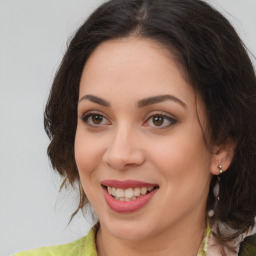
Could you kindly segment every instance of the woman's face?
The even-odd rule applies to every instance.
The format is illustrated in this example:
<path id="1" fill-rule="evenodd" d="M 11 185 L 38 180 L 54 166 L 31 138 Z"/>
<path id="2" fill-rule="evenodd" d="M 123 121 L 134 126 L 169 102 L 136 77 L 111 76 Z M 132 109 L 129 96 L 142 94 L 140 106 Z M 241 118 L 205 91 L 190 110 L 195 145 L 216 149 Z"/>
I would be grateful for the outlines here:
<path id="1" fill-rule="evenodd" d="M 80 86 L 78 110 L 78 119 L 75 143 L 75 157 L 82 185 L 89 200 L 98 215 L 101 225 L 107 233 L 123 239 L 138 240 L 151 237 L 166 232 L 185 229 L 192 223 L 202 223 L 205 217 L 205 210 L 214 156 L 205 147 L 198 117 L 203 127 L 206 126 L 204 107 L 198 96 L 196 101 L 196 96 L 192 88 L 184 78 L 172 55 L 162 47 L 153 41 L 145 39 L 126 38 L 104 42 L 95 50 L 88 60 L 83 71 Z"/>

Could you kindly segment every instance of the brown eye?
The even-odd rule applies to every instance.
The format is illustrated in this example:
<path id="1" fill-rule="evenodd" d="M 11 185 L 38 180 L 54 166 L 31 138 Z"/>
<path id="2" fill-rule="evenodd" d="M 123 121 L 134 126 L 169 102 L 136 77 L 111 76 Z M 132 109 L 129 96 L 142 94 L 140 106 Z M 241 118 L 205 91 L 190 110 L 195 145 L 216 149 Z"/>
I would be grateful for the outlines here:
<path id="1" fill-rule="evenodd" d="M 97 113 L 88 113 L 81 117 L 82 121 L 86 123 L 87 125 L 92 127 L 95 126 L 108 125 L 110 124 L 109 120 L 102 115 Z"/>
<path id="2" fill-rule="evenodd" d="M 164 118 L 161 116 L 154 116 L 152 119 L 153 124 L 156 126 L 162 126 L 163 122 L 164 122 Z"/>
<path id="3" fill-rule="evenodd" d="M 95 115 L 92 115 L 91 119 L 93 123 L 97 125 L 101 123 L 103 120 L 103 116 L 97 114 L 93 114 Z"/>
<path id="4" fill-rule="evenodd" d="M 153 115 L 147 119 L 147 121 L 143 124 L 146 126 L 150 126 L 156 128 L 166 128 L 170 126 L 175 124 L 177 121 L 177 120 L 170 116 L 165 114 L 155 114 Z"/>

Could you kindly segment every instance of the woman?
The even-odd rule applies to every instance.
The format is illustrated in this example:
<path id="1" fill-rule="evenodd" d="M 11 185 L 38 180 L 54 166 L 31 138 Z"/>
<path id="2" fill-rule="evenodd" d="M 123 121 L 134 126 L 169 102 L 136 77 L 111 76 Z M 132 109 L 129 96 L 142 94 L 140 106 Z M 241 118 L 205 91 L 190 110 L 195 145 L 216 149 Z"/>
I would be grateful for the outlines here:
<path id="1" fill-rule="evenodd" d="M 17 255 L 204 255 L 256 255 L 255 235 L 256 195 L 255 187 L 256 173 L 256 136 L 256 79 L 252 64 L 240 39 L 231 25 L 221 14 L 202 1 L 178 0 L 110 0 L 97 9 L 81 27 L 72 40 L 56 75 L 45 111 L 45 129 L 51 140 L 48 151 L 53 167 L 71 184 L 77 182 L 80 186 L 80 202 L 77 211 L 89 203 L 96 211 L 99 221 L 87 236 L 70 244 L 28 251 Z"/>

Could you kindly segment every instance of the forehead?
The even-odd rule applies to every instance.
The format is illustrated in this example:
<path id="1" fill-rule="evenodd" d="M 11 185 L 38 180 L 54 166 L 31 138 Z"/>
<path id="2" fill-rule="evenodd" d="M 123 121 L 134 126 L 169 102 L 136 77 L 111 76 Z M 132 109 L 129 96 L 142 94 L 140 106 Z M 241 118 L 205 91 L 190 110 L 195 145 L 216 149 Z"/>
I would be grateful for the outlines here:
<path id="1" fill-rule="evenodd" d="M 110 103 L 114 111 L 126 113 L 137 111 L 135 107 L 140 100 L 160 95 L 172 95 L 185 103 L 187 111 L 186 115 L 190 118 L 197 120 L 199 119 L 203 129 L 207 129 L 207 119 L 205 110 L 205 106 L 200 96 L 194 90 L 185 77 L 179 65 L 173 56 L 170 50 L 168 50 L 161 45 L 150 39 L 132 38 L 119 39 L 107 41 L 101 44 L 96 48 L 87 61 L 84 67 L 80 83 L 79 100 L 86 95 L 93 95 L 101 98 Z"/>
<path id="2" fill-rule="evenodd" d="M 129 93 L 132 89 L 134 94 L 140 89 L 142 96 L 146 96 L 147 92 L 155 94 L 162 90 L 162 93 L 170 93 L 171 90 L 176 92 L 180 97 L 187 95 L 191 96 L 195 94 L 192 88 L 185 78 L 181 69 L 171 52 L 161 45 L 150 39 L 134 38 L 122 38 L 124 39 L 109 40 L 99 45 L 90 56 L 85 64 L 81 79 L 80 88 L 80 95 L 89 92 L 100 93 L 106 91 Z"/>

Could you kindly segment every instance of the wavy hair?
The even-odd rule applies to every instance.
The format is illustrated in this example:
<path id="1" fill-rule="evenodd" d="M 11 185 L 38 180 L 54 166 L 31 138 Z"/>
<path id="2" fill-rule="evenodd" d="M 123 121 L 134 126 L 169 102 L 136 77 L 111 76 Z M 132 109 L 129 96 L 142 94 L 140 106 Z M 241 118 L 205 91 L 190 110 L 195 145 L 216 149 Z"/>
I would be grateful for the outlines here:
<path id="1" fill-rule="evenodd" d="M 44 123 L 46 132 L 51 140 L 48 149 L 48 155 L 54 168 L 72 184 L 80 179 L 74 157 L 74 143 L 77 121 L 77 109 L 79 86 L 82 71 L 87 59 L 97 46 L 107 40 L 133 36 L 152 39 L 170 50 L 183 70 L 191 85 L 203 100 L 206 109 L 206 113 L 211 140 L 210 144 L 220 145 L 232 140 L 236 145 L 233 160 L 228 170 L 222 174 L 220 185 L 220 200 L 217 205 L 210 223 L 217 226 L 215 236 L 219 243 L 231 249 L 230 242 L 246 231 L 255 224 L 254 219 L 256 212 L 256 81 L 254 70 L 245 46 L 232 26 L 220 13 L 203 1 L 197 0 L 110 0 L 99 7 L 85 22 L 78 30 L 73 37 L 56 74 L 45 110 Z M 215 175 L 211 182 L 206 211 L 214 207 L 215 201 L 212 191 L 216 181 Z M 220 231 L 218 223 L 224 223 L 236 231 L 232 236 L 228 236 Z M 80 190 L 80 203 L 78 209 L 73 215 L 88 202 L 85 193 Z"/>

